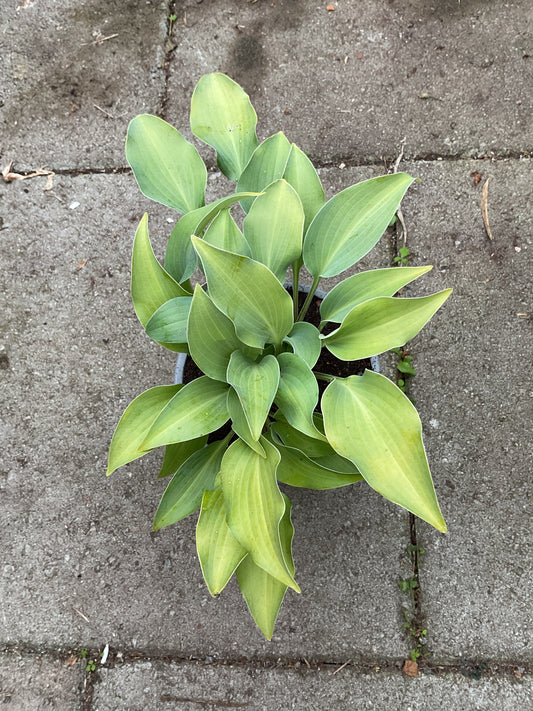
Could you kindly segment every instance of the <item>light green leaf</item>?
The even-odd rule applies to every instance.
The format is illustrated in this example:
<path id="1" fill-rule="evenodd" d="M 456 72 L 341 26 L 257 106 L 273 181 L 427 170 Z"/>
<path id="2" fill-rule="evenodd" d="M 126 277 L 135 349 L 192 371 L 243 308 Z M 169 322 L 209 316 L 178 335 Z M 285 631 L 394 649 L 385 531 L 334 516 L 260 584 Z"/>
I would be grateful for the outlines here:
<path id="1" fill-rule="evenodd" d="M 244 197 L 256 197 L 257 193 L 238 193 L 220 199 L 184 215 L 180 219 L 176 224 L 170 236 L 166 251 L 164 263 L 166 270 L 180 283 L 188 279 L 196 269 L 197 263 L 197 257 L 190 239 L 191 235 L 201 236 L 205 228 L 222 210 L 226 209 Z"/>
<path id="2" fill-rule="evenodd" d="M 284 282 L 288 266 L 300 257 L 302 249 L 304 214 L 301 202 L 295 190 L 285 180 L 277 180 L 269 185 L 262 194 L 255 199 L 243 224 L 244 236 L 250 247 L 252 258 L 264 264 L 275 274 L 279 281 Z"/>
<path id="3" fill-rule="evenodd" d="M 250 257 L 251 253 L 250 247 L 243 235 L 230 214 L 229 209 L 225 209 L 220 211 L 208 228 L 204 235 L 204 239 L 207 243 L 230 252 Z"/>
<path id="4" fill-rule="evenodd" d="M 235 390 L 241 403 L 254 440 L 258 441 L 275 396 L 280 378 L 280 368 L 276 359 L 273 355 L 267 355 L 257 362 L 237 350 L 231 354 L 227 371 L 226 380 Z"/>
<path id="5" fill-rule="evenodd" d="M 268 268 L 262 264 L 246 257 L 237 255 L 214 247 L 195 237 L 191 237 L 193 244 L 202 261 L 208 284 L 209 295 L 217 307 L 233 321 L 238 338 L 245 344 L 262 349 L 267 342 L 279 345 L 293 325 L 292 300 L 287 292 Z"/>
<path id="6" fill-rule="evenodd" d="M 258 144 L 256 133 L 257 116 L 251 104 L 248 96 L 239 85 L 222 73 L 205 74 L 199 81 L 192 95 L 190 119 L 191 129 L 194 134 L 217 151 L 217 162 L 223 173 L 232 180 L 238 180 Z"/>
<path id="7" fill-rule="evenodd" d="M 142 451 L 160 446 L 197 438 L 216 430 L 227 422 L 229 415 L 227 408 L 227 384 L 202 376 L 184 386 L 170 401 L 154 422 L 141 446 Z"/>
<path id="8" fill-rule="evenodd" d="M 232 429 L 246 444 L 262 457 L 266 457 L 265 451 L 259 441 L 254 440 L 250 427 L 238 395 L 232 387 L 228 392 L 228 409 L 232 423 Z"/>
<path id="9" fill-rule="evenodd" d="M 405 173 L 396 173 L 364 181 L 348 188 L 337 194 L 322 207 L 313 220 L 305 237 L 303 255 L 305 265 L 314 277 L 329 277 L 334 276 L 347 269 L 361 259 L 379 240 L 399 206 L 402 198 L 413 179 Z"/>
<path id="10" fill-rule="evenodd" d="M 320 355 L 322 345 L 318 329 L 312 323 L 301 321 L 295 323 L 289 335 L 284 339 L 284 343 L 290 343 L 294 353 L 300 356 L 307 364 L 310 368 L 314 367 Z"/>
<path id="11" fill-rule="evenodd" d="M 337 488 L 349 485 L 362 480 L 362 477 L 351 462 L 347 462 L 351 467 L 351 473 L 344 473 L 326 467 L 313 460 L 297 449 L 277 444 L 276 447 L 280 453 L 281 459 L 277 471 L 277 477 L 279 481 L 290 486 L 307 488 L 317 490 L 323 490 Z"/>
<path id="12" fill-rule="evenodd" d="M 283 177 L 295 189 L 299 196 L 302 203 L 305 215 L 304 234 L 315 216 L 325 202 L 325 198 L 324 191 L 317 173 L 313 165 L 307 156 L 294 144 L 292 145 Z"/>
<path id="13" fill-rule="evenodd" d="M 207 435 L 195 439 L 169 445 L 165 447 L 162 465 L 157 478 L 163 478 L 175 474 L 182 464 L 195 452 L 205 446 L 207 439 Z"/>
<path id="14" fill-rule="evenodd" d="M 334 454 L 334 451 L 327 441 L 319 440 L 308 436 L 293 427 L 284 421 L 277 420 L 270 425 L 271 429 L 281 440 L 287 446 L 300 450 L 308 456 L 312 458 L 317 458 Z"/>
<path id="15" fill-rule="evenodd" d="M 154 254 L 150 243 L 148 231 L 148 218 L 146 213 L 142 219 L 136 232 L 133 248 L 132 263 L 131 291 L 133 303 L 137 315 L 144 328 L 158 308 L 172 298 L 191 295 L 182 287 L 161 267 Z"/>
<path id="16" fill-rule="evenodd" d="M 192 301 L 192 297 L 188 296 L 171 299 L 158 308 L 146 324 L 146 333 L 154 340 L 161 343 L 182 343 L 186 345 L 187 341 L 187 322 Z"/>
<path id="17" fill-rule="evenodd" d="M 217 308 L 213 302 L 200 286 L 196 285 L 193 298 L 188 326 L 187 337 L 191 356 L 202 372 L 214 379 L 226 382 L 226 372 L 232 351 L 244 347 L 235 334 L 235 328 L 231 320 Z"/>
<path id="18" fill-rule="evenodd" d="M 240 177 L 237 187 L 237 191 L 261 191 L 276 180 L 282 178 L 292 146 L 281 131 L 264 141 L 257 147 Z M 246 199 L 240 202 L 245 212 L 249 211 L 254 199 Z"/>
<path id="19" fill-rule="evenodd" d="M 235 538 L 231 532 L 226 522 L 226 509 L 223 494 L 221 488 L 214 491 L 206 490 L 203 495 L 201 510 L 196 529 L 196 547 L 203 575 L 211 595 L 218 595 L 225 587 L 239 564 L 248 553 Z"/>
<path id="20" fill-rule="evenodd" d="M 397 267 L 360 272 L 346 279 L 335 286 L 322 301 L 320 307 L 322 321 L 330 321 L 341 323 L 345 317 L 354 307 L 363 302 L 377 297 L 392 296 L 401 288 L 430 270 L 432 266 L 422 267 Z"/>
<path id="21" fill-rule="evenodd" d="M 366 358 L 404 344 L 416 335 L 451 294 L 452 290 L 448 289 L 426 297 L 410 298 L 378 297 L 362 303 L 357 306 L 347 315 L 338 329 L 323 339 L 324 345 L 338 358 L 344 360 L 354 360 Z"/>
<path id="22" fill-rule="evenodd" d="M 222 459 L 227 443 L 227 438 L 208 445 L 194 452 L 180 467 L 169 483 L 162 497 L 154 519 L 153 530 L 159 530 L 180 520 L 195 512 L 200 507 L 204 491 L 214 487 L 216 477 L 219 472 Z"/>
<path id="23" fill-rule="evenodd" d="M 158 117 L 146 113 L 134 118 L 129 124 L 126 143 L 126 157 L 133 170 L 134 174 L 142 193 L 148 197 L 183 213 L 193 210 L 203 205 L 207 178 L 206 168 L 196 148 L 190 143 L 174 128 Z"/>
<path id="24" fill-rule="evenodd" d="M 113 435 L 109 452 L 107 474 L 108 476 L 120 467 L 144 455 L 139 449 L 153 423 L 168 403 L 183 386 L 178 384 L 170 386 L 158 386 L 150 389 L 135 398 L 128 406 L 121 417 Z"/>
<path id="25" fill-rule="evenodd" d="M 317 429 L 313 421 L 313 414 L 318 402 L 319 393 L 317 381 L 309 366 L 299 355 L 292 353 L 281 353 L 277 358 L 280 368 L 280 376 L 279 387 L 275 399 L 276 404 L 290 425 L 313 438 L 326 441 L 324 437 Z"/>
<path id="26" fill-rule="evenodd" d="M 400 505 L 429 523 L 439 530 L 445 532 L 446 528 L 436 497 L 422 440 L 422 431 L 420 419 L 413 405 L 398 387 L 382 375 L 366 370 L 363 376 L 353 376 L 332 382 L 327 388 L 322 398 L 322 406 L 326 435 L 333 448 L 342 456 L 353 462 L 369 485 L 386 498 Z"/>
<path id="27" fill-rule="evenodd" d="M 276 621 L 287 587 L 254 563 L 252 558 L 248 554 L 237 568 L 236 574 L 238 583 L 247 605 L 256 623 L 267 639 L 271 639 Z M 280 522 L 279 531 L 284 558 L 290 573 L 294 576 L 295 569 L 292 554 L 292 542 L 294 530 L 291 520 L 291 502 L 286 495 L 282 494 L 285 504 L 285 512 Z"/>
<path id="28" fill-rule="evenodd" d="M 281 544 L 279 526 L 285 510 L 285 503 L 276 480 L 276 469 L 280 459 L 279 451 L 263 437 L 261 443 L 265 450 L 266 458 L 260 456 L 239 439 L 232 443 L 225 453 L 221 465 L 221 482 L 227 509 L 227 522 L 233 534 L 245 549 L 249 551 L 254 563 L 284 584 L 300 592 L 286 561 Z"/>

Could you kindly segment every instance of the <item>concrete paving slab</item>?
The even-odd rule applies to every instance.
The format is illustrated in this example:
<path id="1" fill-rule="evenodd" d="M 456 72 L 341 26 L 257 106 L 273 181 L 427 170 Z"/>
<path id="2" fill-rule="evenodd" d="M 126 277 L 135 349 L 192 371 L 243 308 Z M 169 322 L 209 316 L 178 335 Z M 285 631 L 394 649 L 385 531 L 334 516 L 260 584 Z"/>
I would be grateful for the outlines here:
<path id="1" fill-rule="evenodd" d="M 306 669 L 262 668 L 260 664 L 253 666 L 206 666 L 194 663 L 164 664 L 157 662 L 141 662 L 100 671 L 93 698 L 93 711 L 139 711 L 168 708 L 178 711 L 194 711 L 198 708 L 243 708 L 251 710 L 325 710 L 333 707 L 342 711 L 355 709 L 381 711 L 392 709 L 408 709 L 412 711 L 447 708 L 457 711 L 514 711 L 532 704 L 533 692 L 530 678 L 519 683 L 506 679 L 488 678 L 474 681 L 453 673 L 442 677 L 424 676 L 414 679 L 404 677 L 398 673 L 359 673 L 348 666 L 334 675 L 334 668 Z"/>
<path id="2" fill-rule="evenodd" d="M 425 154 L 455 155 L 531 151 L 533 147 L 532 103 L 530 87 L 533 83 L 533 36 L 530 31 L 533 10 L 529 0 L 516 0 L 502 4 L 473 0 L 430 2 L 423 0 L 369 0 L 363 3 L 346 0 L 331 3 L 335 11 L 327 11 L 325 2 L 261 1 L 253 3 L 214 0 L 207 5 L 188 0 L 181 8 L 174 35 L 177 46 L 170 65 L 168 116 L 172 123 L 187 133 L 190 95 L 202 74 L 222 70 L 241 84 L 250 95 L 259 116 L 258 131 L 261 139 L 281 129 L 304 150 L 325 162 L 339 157 L 379 161 L 381 156 L 397 156 L 402 138 L 406 138 L 406 156 Z"/>
<path id="3" fill-rule="evenodd" d="M 142 2 L 135 0 L 63 0 L 59 3 L 54 0 L 2 0 L 0 23 L 0 153 L 1 168 L 12 160 L 18 169 L 35 169 L 44 165 L 55 168 L 106 168 L 124 165 L 124 137 L 128 121 L 138 113 L 155 112 L 159 109 L 165 85 L 164 50 L 168 4 L 165 0 Z"/>
<path id="4" fill-rule="evenodd" d="M 0 292 L 6 296 L 2 319 L 2 343 L 7 359 L 1 374 L 7 396 L 3 412 L 4 440 L 7 444 L 2 470 L 3 574 L 0 580 L 0 640 L 4 642 L 104 648 L 153 650 L 207 656 L 263 655 L 319 658 L 404 657 L 409 649 L 401 633 L 401 595 L 397 582 L 404 569 L 408 530 L 407 515 L 364 487 L 326 493 L 298 491 L 292 496 L 297 533 L 295 555 L 303 596 L 287 596 L 273 643 L 267 644 L 255 627 L 235 585 L 216 600 L 210 599 L 194 554 L 194 519 L 154 534 L 150 525 L 166 482 L 157 481 L 158 455 L 148 456 L 105 480 L 106 451 L 116 422 L 129 400 L 147 388 L 170 382 L 175 356 L 150 343 L 135 320 L 129 294 L 130 249 L 136 224 L 148 206 L 156 253 L 160 256 L 175 213 L 141 198 L 131 175 L 74 176 L 54 176 L 54 190 L 45 192 L 46 178 L 0 185 L 2 224 Z M 329 193 L 369 174 L 362 171 L 324 171 L 323 178 Z M 389 264 L 387 242 L 367 261 L 369 267 Z M 210 198 L 218 196 L 220 176 L 209 180 Z"/>
<path id="5" fill-rule="evenodd" d="M 430 647 L 436 659 L 471 657 L 532 660 L 533 615 L 531 549 L 533 543 L 528 506 L 532 496 L 530 430 L 533 413 L 533 392 L 530 367 L 533 346 L 531 280 L 533 261 L 533 222 L 530 208 L 532 167 L 530 161 L 423 163 L 411 168 L 423 181 L 406 203 L 404 212 L 409 228 L 408 242 L 416 264 L 433 263 L 434 270 L 412 288 L 415 295 L 426 289 L 455 288 L 452 297 L 410 346 L 417 371 L 412 388 L 422 417 L 430 459 L 449 533 L 443 537 L 418 521 L 419 541 L 426 550 L 421 575 Z M 488 212 L 494 241 L 486 237 L 480 206 L 482 186 L 489 177 Z M 476 187 L 476 172 L 483 175 Z"/>
<path id="6" fill-rule="evenodd" d="M 3 711 L 81 711 L 84 676 L 83 667 L 79 662 L 67 667 L 64 661 L 42 656 L 17 655 L 5 653 L 0 655 L 0 701 Z"/>

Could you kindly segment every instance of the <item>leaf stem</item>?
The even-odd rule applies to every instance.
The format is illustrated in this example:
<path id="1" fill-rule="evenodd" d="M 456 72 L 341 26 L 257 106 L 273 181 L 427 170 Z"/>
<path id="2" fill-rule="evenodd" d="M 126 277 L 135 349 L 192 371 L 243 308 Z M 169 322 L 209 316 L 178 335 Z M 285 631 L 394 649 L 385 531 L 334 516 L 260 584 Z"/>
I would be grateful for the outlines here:
<path id="1" fill-rule="evenodd" d="M 338 378 L 335 376 L 319 372 L 313 371 L 314 374 L 317 379 L 322 380 L 329 382 L 333 382 Z"/>
<path id="2" fill-rule="evenodd" d="M 298 259 L 292 264 L 293 278 L 293 307 L 294 321 L 298 321 L 298 306 L 299 284 L 299 268 Z"/>
<path id="3" fill-rule="evenodd" d="M 310 304 L 318 286 L 320 280 L 320 276 L 316 276 L 318 277 L 314 277 L 313 282 L 306 299 L 298 316 L 297 319 L 299 321 L 303 320 L 306 314 Z"/>

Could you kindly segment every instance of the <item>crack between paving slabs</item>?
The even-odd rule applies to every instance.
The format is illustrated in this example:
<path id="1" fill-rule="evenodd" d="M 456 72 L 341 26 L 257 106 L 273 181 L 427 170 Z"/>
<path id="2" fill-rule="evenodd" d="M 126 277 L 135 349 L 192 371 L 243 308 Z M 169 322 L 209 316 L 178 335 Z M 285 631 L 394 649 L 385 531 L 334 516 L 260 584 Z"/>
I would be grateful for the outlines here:
<path id="1" fill-rule="evenodd" d="M 163 68 L 165 76 L 163 90 L 161 96 L 158 114 L 162 119 L 166 120 L 166 108 L 169 97 L 170 65 L 173 54 L 178 44 L 174 40 L 174 29 L 177 18 L 177 10 L 175 0 L 168 0 L 167 11 L 167 21 L 166 25 L 167 29 L 164 42 L 164 53 Z"/>

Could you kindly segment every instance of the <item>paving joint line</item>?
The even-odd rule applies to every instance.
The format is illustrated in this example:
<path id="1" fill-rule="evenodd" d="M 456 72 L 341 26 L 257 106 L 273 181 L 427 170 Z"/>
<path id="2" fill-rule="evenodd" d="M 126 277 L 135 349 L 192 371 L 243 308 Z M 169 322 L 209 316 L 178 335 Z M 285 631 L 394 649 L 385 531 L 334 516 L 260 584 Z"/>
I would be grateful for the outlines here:
<path id="1" fill-rule="evenodd" d="M 187 655 L 154 651 L 129 650 L 115 652 L 113 648 L 109 652 L 108 661 L 101 668 L 98 662 L 96 672 L 86 672 L 86 677 L 94 677 L 99 669 L 108 669 L 143 662 L 159 662 L 165 664 L 184 664 L 193 663 L 207 667 L 260 667 L 264 669 L 283 669 L 298 672 L 315 671 L 322 669 L 334 672 L 342 666 L 361 674 L 370 673 L 388 673 L 401 674 L 404 658 L 361 658 L 357 660 L 311 659 L 273 656 L 255 657 L 214 658 L 191 654 Z M 512 677 L 517 679 L 517 669 L 521 676 L 533 676 L 533 663 L 505 659 L 465 658 L 446 663 L 423 660 L 420 667 L 421 673 L 428 675 L 459 674 L 472 678 L 501 678 Z M 12 654 L 20 657 L 27 656 L 39 658 L 45 657 L 65 663 L 82 650 L 79 646 L 67 649 L 28 645 L 9 644 L 2 647 L 0 655 Z M 87 649 L 87 658 L 99 659 L 100 649 Z M 89 684 L 84 685 L 84 693 Z"/>
<path id="2" fill-rule="evenodd" d="M 497 155 L 489 154 L 474 156 L 459 154 L 455 156 L 442 156 L 435 154 L 423 154 L 411 157 L 404 157 L 403 162 L 417 162 L 434 163 L 484 161 L 523 160 L 529 160 L 533 157 L 533 153 L 501 154 Z M 312 159 L 316 169 L 329 169 L 334 168 L 339 169 L 342 164 L 343 169 L 355 167 L 381 167 L 385 169 L 396 160 L 392 157 L 384 157 L 378 160 L 371 158 L 345 158 L 323 161 Z M 45 167 L 56 175 L 75 177 L 82 175 L 99 175 L 132 174 L 130 165 L 97 167 L 91 166 L 76 168 L 47 166 Z M 24 165 L 19 168 L 14 164 L 13 170 L 24 176 L 33 173 L 35 169 Z M 220 172 L 215 161 L 206 161 L 206 167 L 210 173 Z"/>
<path id="3" fill-rule="evenodd" d="M 174 51 L 178 45 L 173 41 L 175 21 L 169 18 L 176 16 L 176 0 L 168 0 L 167 7 L 167 15 L 166 30 L 164 44 L 164 52 L 163 68 L 165 76 L 164 85 L 161 97 L 158 114 L 162 119 L 166 120 L 166 108 L 169 97 L 170 69 L 170 65 Z"/>

